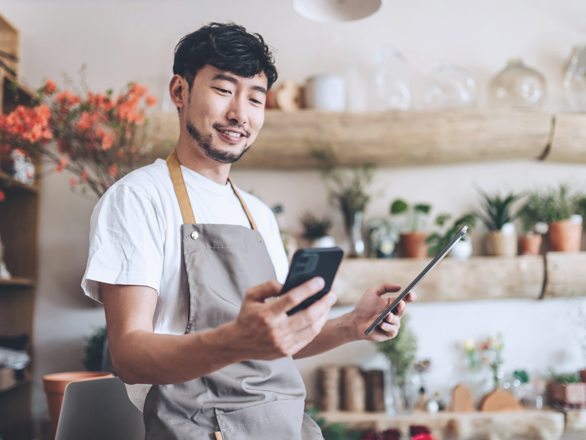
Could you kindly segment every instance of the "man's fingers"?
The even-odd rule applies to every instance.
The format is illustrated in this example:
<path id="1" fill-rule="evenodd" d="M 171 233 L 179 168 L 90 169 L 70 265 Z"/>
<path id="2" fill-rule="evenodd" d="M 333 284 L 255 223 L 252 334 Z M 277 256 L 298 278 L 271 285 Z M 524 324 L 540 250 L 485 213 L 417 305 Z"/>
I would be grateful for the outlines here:
<path id="1" fill-rule="evenodd" d="M 289 318 L 289 322 L 292 327 L 300 329 L 304 329 L 314 325 L 325 317 L 326 321 L 332 305 L 336 302 L 336 296 L 333 292 L 329 292 L 328 294 L 308 307 L 307 309 L 300 311 Z"/>
<path id="2" fill-rule="evenodd" d="M 317 293 L 324 287 L 325 283 L 324 279 L 320 277 L 316 277 L 295 288 L 283 295 L 277 300 L 271 303 L 271 308 L 275 314 L 281 314 L 290 310 L 308 298 Z"/>
<path id="3" fill-rule="evenodd" d="M 254 286 L 247 290 L 246 294 L 245 299 L 250 299 L 254 301 L 260 302 L 264 302 L 265 299 L 276 296 L 281 292 L 282 286 L 277 280 L 272 280 L 259 285 Z"/>
<path id="4" fill-rule="evenodd" d="M 415 291 L 412 291 L 408 293 L 408 295 L 403 299 L 407 302 L 412 302 L 416 301 L 417 297 L 417 295 Z"/>
<path id="5" fill-rule="evenodd" d="M 386 323 L 394 325 L 400 325 L 400 321 L 401 317 L 398 316 L 391 313 L 389 313 L 385 318 L 382 323 Z"/>
<path id="6" fill-rule="evenodd" d="M 390 283 L 383 283 L 383 284 L 373 287 L 373 291 L 377 296 L 381 296 L 389 292 L 398 292 L 401 288 L 401 286 L 399 285 L 394 284 Z"/>

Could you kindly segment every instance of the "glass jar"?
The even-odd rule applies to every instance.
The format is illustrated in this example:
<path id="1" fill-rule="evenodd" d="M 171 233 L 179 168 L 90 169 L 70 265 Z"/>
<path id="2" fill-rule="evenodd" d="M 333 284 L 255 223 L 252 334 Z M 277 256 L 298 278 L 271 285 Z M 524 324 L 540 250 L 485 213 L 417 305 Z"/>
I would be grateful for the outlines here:
<path id="1" fill-rule="evenodd" d="M 470 73 L 463 68 L 448 63 L 444 63 L 437 68 L 427 79 L 423 94 L 423 102 L 425 107 L 433 109 L 450 108 L 458 108 L 473 107 L 476 102 L 476 85 L 474 79 Z"/>
<path id="2" fill-rule="evenodd" d="M 543 104 L 546 98 L 546 81 L 542 74 L 535 70 L 526 66 L 521 59 L 508 60 L 508 66 L 492 80 L 489 89 L 489 101 L 491 106 L 495 108 L 540 108 Z"/>
<path id="3" fill-rule="evenodd" d="M 586 111 L 586 46 L 578 46 L 573 48 L 573 52 L 567 64 L 563 84 L 567 102 L 574 111 Z"/>
<path id="4" fill-rule="evenodd" d="M 404 56 L 400 53 L 391 45 L 385 45 L 375 57 L 370 74 L 369 89 L 370 105 L 372 109 L 376 111 L 395 110 L 408 110 L 411 102 L 410 79 L 410 68 Z"/>

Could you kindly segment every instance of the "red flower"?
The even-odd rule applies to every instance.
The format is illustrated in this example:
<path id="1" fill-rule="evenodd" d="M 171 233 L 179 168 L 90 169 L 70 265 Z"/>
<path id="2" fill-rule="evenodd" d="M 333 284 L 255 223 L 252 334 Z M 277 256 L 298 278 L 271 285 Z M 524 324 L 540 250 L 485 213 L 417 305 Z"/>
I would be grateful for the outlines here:
<path id="1" fill-rule="evenodd" d="M 66 158 L 61 158 L 60 161 L 60 166 L 62 167 L 66 167 L 68 164 L 68 162 Z"/>
<path id="2" fill-rule="evenodd" d="M 55 167 L 55 171 L 58 173 L 61 173 L 63 170 L 62 166 L 58 165 Z"/>
<path id="3" fill-rule="evenodd" d="M 90 180 L 89 179 L 89 175 L 88 174 L 85 170 L 81 172 L 81 180 L 86 181 Z"/>
<path id="4" fill-rule="evenodd" d="M 0 202 L 4 201 L 5 199 L 5 194 L 1 189 L 0 191 Z"/>
<path id="5" fill-rule="evenodd" d="M 157 99 L 154 97 L 150 95 L 149 94 L 146 98 L 146 103 L 149 107 L 153 106 L 157 103 Z"/>
<path id="6" fill-rule="evenodd" d="M 118 169 L 117 165 L 113 164 L 115 165 L 111 165 L 108 171 L 110 175 L 114 176 L 118 176 Z"/>
<path id="7" fill-rule="evenodd" d="M 421 434 L 413 435 L 411 440 L 436 440 L 431 434 L 427 433 L 423 433 Z"/>
<path id="8" fill-rule="evenodd" d="M 47 78 L 43 89 L 43 93 L 49 95 L 55 92 L 57 88 L 57 86 L 55 82 L 49 78 Z"/>

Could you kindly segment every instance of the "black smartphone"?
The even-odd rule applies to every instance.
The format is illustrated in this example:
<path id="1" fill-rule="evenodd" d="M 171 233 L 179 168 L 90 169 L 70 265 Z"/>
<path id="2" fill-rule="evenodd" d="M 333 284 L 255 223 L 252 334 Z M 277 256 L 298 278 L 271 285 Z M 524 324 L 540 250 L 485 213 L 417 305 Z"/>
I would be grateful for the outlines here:
<path id="1" fill-rule="evenodd" d="M 343 257 L 343 251 L 337 247 L 331 248 L 306 248 L 297 250 L 293 256 L 289 272 L 280 294 L 281 295 L 315 277 L 322 277 L 326 284 L 322 290 L 291 309 L 286 313 L 290 316 L 306 308 L 326 295 L 330 291 L 337 271 Z"/>
<path id="2" fill-rule="evenodd" d="M 468 230 L 468 226 L 463 226 L 461 229 L 450 241 L 437 255 L 423 270 L 408 287 L 404 289 L 396 298 L 391 305 L 386 308 L 364 333 L 368 335 L 376 328 L 377 328 L 389 313 L 397 314 L 396 306 L 404 299 L 406 295 L 414 289 L 426 276 L 449 252 Z"/>

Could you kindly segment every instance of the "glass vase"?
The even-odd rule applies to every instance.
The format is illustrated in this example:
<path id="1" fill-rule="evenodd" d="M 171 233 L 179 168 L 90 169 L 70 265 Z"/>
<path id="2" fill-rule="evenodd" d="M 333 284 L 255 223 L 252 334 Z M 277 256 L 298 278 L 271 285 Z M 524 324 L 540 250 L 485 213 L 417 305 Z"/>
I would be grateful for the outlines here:
<path id="1" fill-rule="evenodd" d="M 528 67 L 523 63 L 521 59 L 514 59 L 508 61 L 506 68 L 494 77 L 489 88 L 489 101 L 492 107 L 497 108 L 538 108 L 542 106 L 546 98 L 546 81 L 542 74 L 536 70 Z"/>
<path id="2" fill-rule="evenodd" d="M 427 79 L 427 83 L 423 93 L 423 101 L 426 108 L 434 109 L 451 108 L 462 108 L 474 106 L 476 99 L 476 85 L 474 79 L 470 73 L 463 68 L 448 63 L 444 63 L 437 68 Z"/>
<path id="3" fill-rule="evenodd" d="M 586 46 L 578 46 L 573 48 L 572 54 L 567 64 L 563 84 L 564 89 L 567 101 L 573 111 L 586 111 Z"/>
<path id="4" fill-rule="evenodd" d="M 353 211 L 345 214 L 345 219 L 344 217 L 346 235 L 347 235 L 348 246 L 347 256 L 351 258 L 363 257 L 365 253 L 365 244 L 362 235 L 363 215 L 363 211 Z"/>
<path id="5" fill-rule="evenodd" d="M 408 110 L 411 102 L 410 79 L 410 68 L 405 58 L 391 45 L 384 45 L 375 58 L 371 68 L 369 85 L 370 105 L 372 109 L 376 111 L 397 110 Z"/>

